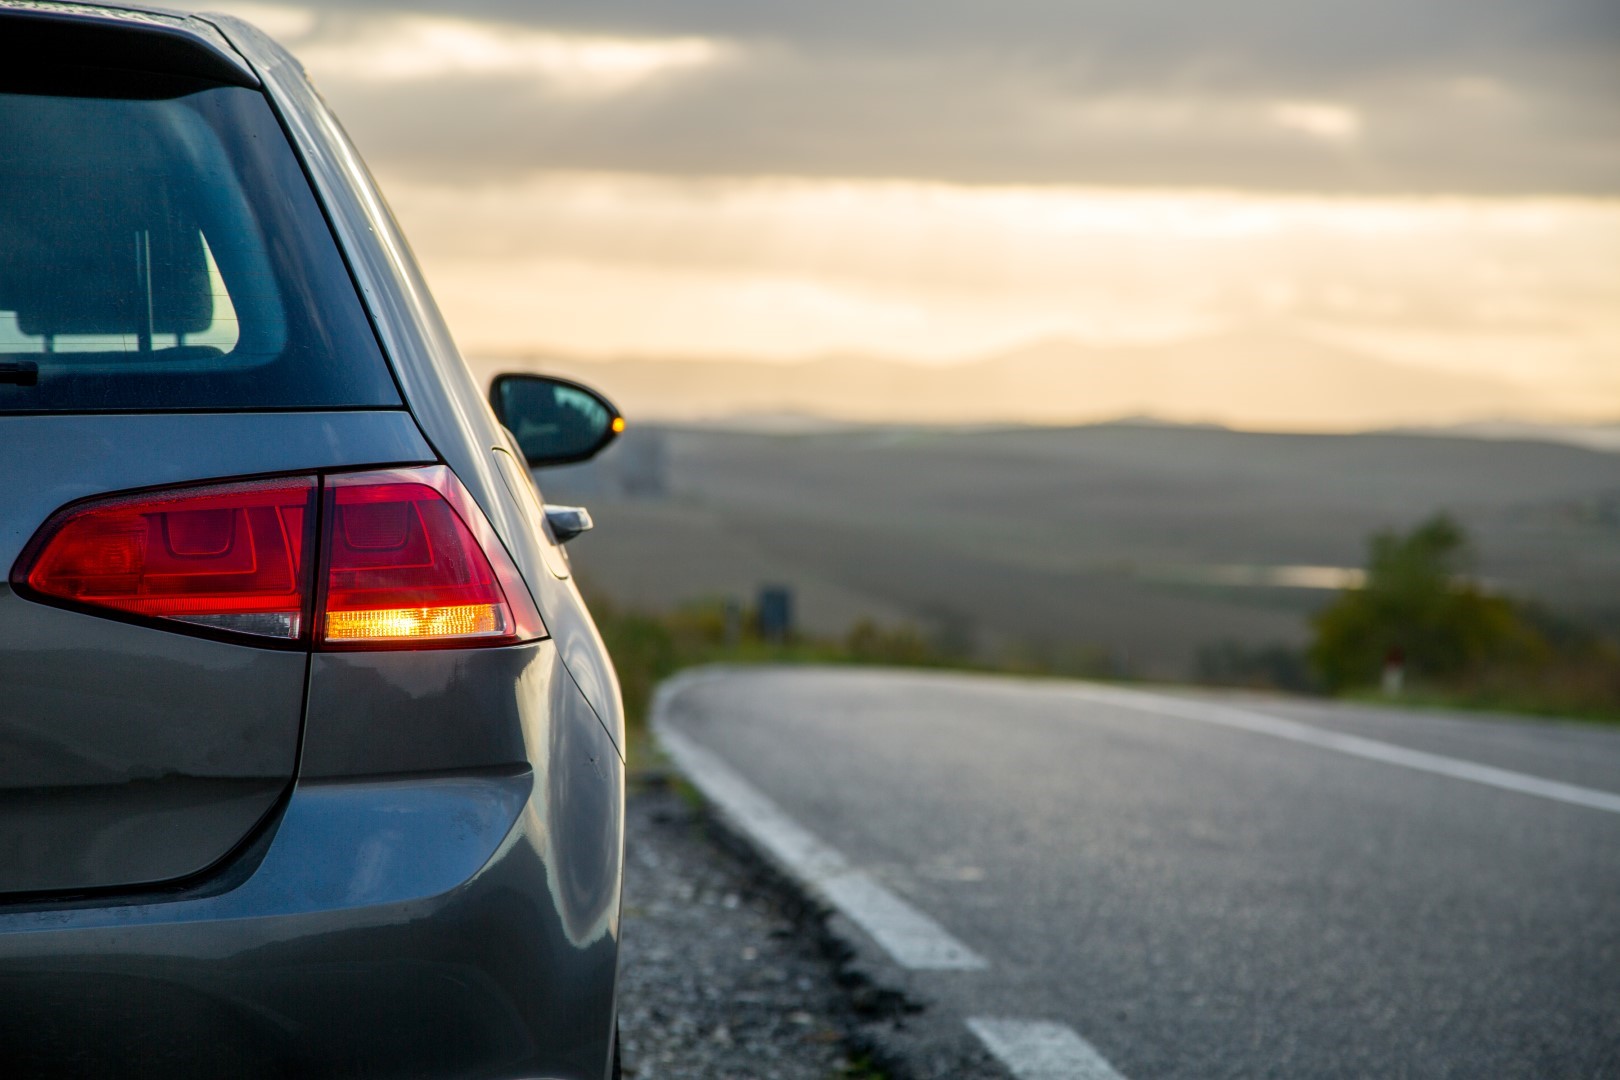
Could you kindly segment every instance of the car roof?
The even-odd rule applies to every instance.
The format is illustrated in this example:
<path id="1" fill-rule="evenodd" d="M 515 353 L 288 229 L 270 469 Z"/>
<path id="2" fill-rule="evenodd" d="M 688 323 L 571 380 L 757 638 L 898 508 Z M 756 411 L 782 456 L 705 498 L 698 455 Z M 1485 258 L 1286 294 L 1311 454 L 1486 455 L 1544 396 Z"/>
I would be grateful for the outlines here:
<path id="1" fill-rule="evenodd" d="M 88 64 L 195 75 L 244 86 L 259 87 L 257 75 L 221 30 L 209 17 L 151 6 L 114 3 L 70 3 L 57 0 L 0 0 L 0 18 L 7 26 L 0 38 L 0 63 L 75 61 Z"/>

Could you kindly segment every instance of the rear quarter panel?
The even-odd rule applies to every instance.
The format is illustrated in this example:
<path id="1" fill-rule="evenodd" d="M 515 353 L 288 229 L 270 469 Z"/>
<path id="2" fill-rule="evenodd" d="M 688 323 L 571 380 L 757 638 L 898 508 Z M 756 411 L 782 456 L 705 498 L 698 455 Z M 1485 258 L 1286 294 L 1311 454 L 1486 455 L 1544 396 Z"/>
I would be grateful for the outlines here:
<path id="1" fill-rule="evenodd" d="M 259 75 L 294 139 L 340 240 L 406 400 L 429 443 L 468 488 L 506 544 L 524 576 L 562 659 L 623 757 L 623 714 L 619 686 L 601 639 L 574 583 L 547 572 L 543 549 L 549 539 L 530 525 L 523 505 L 504 485 L 493 452 L 508 443 L 486 400 L 485 391 L 464 362 L 407 243 L 376 184 L 353 145 L 296 60 L 251 25 L 229 17 L 211 15 Z"/>

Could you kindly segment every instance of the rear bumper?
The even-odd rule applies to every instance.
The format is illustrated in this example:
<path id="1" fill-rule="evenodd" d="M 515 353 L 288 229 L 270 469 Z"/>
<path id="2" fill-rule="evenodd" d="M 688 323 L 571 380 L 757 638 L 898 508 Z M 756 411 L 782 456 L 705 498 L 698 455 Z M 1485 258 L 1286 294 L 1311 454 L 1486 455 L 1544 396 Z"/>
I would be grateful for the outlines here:
<path id="1" fill-rule="evenodd" d="M 214 895 L 102 906 L 0 911 L 0 1042 L 11 1075 L 452 1076 L 600 1080 L 610 1053 L 616 978 L 619 882 L 617 857 L 583 862 L 556 848 L 545 823 L 557 813 L 560 786 L 577 809 L 579 779 L 561 784 L 527 771 L 387 781 L 299 783 L 258 865 L 235 887 Z M 622 771 L 593 769 L 607 844 L 621 844 Z"/>

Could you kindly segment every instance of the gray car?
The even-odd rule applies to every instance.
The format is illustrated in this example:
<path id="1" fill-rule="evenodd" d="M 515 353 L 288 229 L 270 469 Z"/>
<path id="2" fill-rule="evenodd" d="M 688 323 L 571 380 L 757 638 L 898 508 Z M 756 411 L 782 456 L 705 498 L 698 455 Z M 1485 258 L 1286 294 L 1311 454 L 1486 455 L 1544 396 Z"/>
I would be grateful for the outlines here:
<path id="1" fill-rule="evenodd" d="M 600 1077 L 613 1074 L 623 830 L 623 726 L 617 681 L 559 544 L 590 525 L 582 510 L 544 506 L 529 467 L 582 459 L 605 447 L 624 423 L 601 395 L 562 380 L 507 375 L 487 391 L 470 376 L 372 179 L 295 60 L 249 25 L 230 18 L 0 0 L 0 571 L 0 897 L 0 1075 Z"/>

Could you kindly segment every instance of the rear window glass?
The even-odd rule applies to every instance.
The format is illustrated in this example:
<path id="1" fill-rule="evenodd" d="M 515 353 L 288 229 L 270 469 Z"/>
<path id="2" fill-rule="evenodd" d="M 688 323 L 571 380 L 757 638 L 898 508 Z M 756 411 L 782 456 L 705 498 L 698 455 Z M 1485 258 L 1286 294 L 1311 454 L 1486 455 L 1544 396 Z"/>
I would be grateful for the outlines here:
<path id="1" fill-rule="evenodd" d="M 254 90 L 163 76 L 58 71 L 45 78 L 10 72 L 0 84 L 0 413 L 121 410 L 314 408 L 399 405 L 398 394 L 324 217 L 266 99 Z"/>

